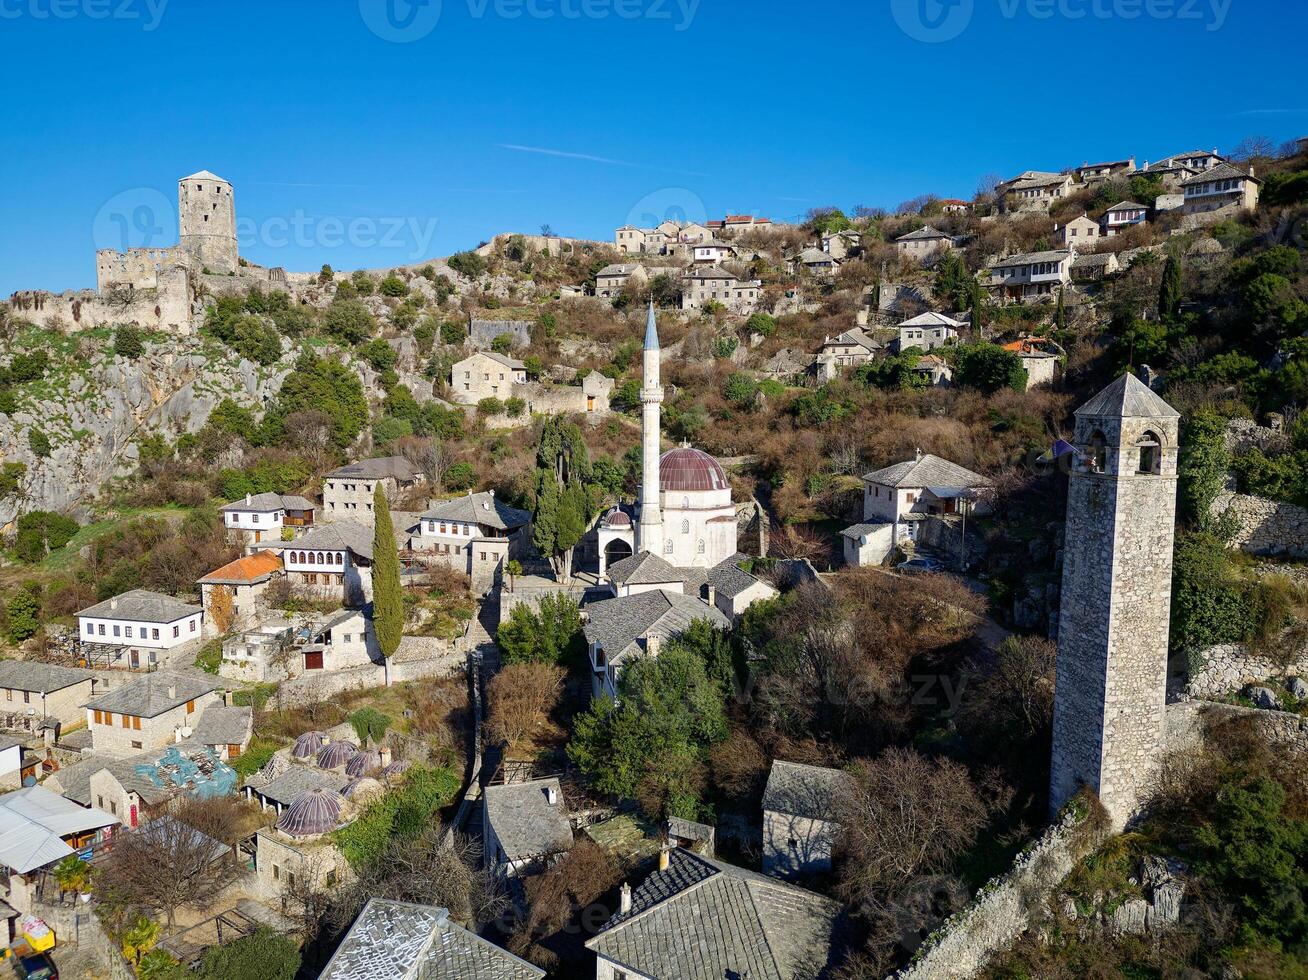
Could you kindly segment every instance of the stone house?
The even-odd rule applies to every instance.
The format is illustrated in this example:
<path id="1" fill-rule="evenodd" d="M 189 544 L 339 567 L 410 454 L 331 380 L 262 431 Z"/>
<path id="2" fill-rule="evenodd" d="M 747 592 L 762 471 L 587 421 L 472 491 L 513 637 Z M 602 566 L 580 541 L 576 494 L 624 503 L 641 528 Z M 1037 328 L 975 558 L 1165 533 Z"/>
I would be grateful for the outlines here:
<path id="1" fill-rule="evenodd" d="M 930 351 L 956 342 L 963 323 L 948 316 L 937 312 L 927 312 L 901 322 L 898 326 L 897 350 L 901 352 L 914 348 Z"/>
<path id="2" fill-rule="evenodd" d="M 307 630 L 304 643 L 294 649 L 295 667 L 306 673 L 317 671 L 333 671 L 382 664 L 384 660 L 376 636 L 372 619 L 372 606 L 367 606 L 362 609 L 343 609 L 318 622 L 313 623 Z"/>
<path id="3" fill-rule="evenodd" d="M 452 921 L 445 908 L 370 897 L 319 975 L 319 980 L 420 980 L 457 977 L 461 980 L 544 980 L 545 972 Z"/>
<path id="4" fill-rule="evenodd" d="M 1087 185 L 1094 185 L 1116 177 L 1129 175 L 1135 171 L 1135 157 L 1124 160 L 1092 164 L 1086 163 L 1075 169 L 1074 173 L 1078 182 Z"/>
<path id="5" fill-rule="evenodd" d="M 1069 195 L 1074 189 L 1072 178 L 1069 174 L 1035 171 L 1027 171 L 998 186 L 996 190 L 1001 209 L 1005 213 L 1048 212 L 1053 202 Z"/>
<path id="6" fill-rule="evenodd" d="M 218 684 L 188 674 L 160 671 L 140 677 L 85 704 L 87 726 L 91 734 L 93 751 L 110 757 L 125 756 L 160 747 L 190 736 L 201 712 L 213 704 L 222 704 Z"/>
<path id="7" fill-rule="evenodd" d="M 58 723 L 62 726 L 73 726 L 84 718 L 83 706 L 92 695 L 93 675 L 91 671 L 32 661 L 0 660 L 0 714 L 29 715 L 36 719 Z"/>
<path id="8" fill-rule="evenodd" d="M 1058 351 L 1049 349 L 1054 346 L 1048 340 L 1041 338 L 1025 338 L 1003 345 L 1004 349 L 1018 356 L 1027 375 L 1025 390 L 1030 390 L 1035 387 L 1050 386 L 1056 382 L 1061 370 L 1061 361 Z"/>
<path id="9" fill-rule="evenodd" d="M 934 387 L 947 387 L 952 381 L 952 368 L 942 357 L 932 354 L 927 354 L 920 357 L 912 368 L 913 373 L 922 376 L 928 385 Z"/>
<path id="10" fill-rule="evenodd" d="M 1147 206 L 1133 201 L 1123 201 L 1107 209 L 1100 219 L 1101 236 L 1105 238 L 1113 237 L 1125 229 L 1146 222 L 1149 210 Z"/>
<path id="11" fill-rule="evenodd" d="M 258 543 L 266 539 L 273 541 L 282 540 L 285 529 L 290 529 L 294 536 L 313 526 L 315 504 L 302 496 L 270 493 L 247 495 L 244 499 L 228 503 L 219 509 L 230 537 L 245 543 Z"/>
<path id="12" fill-rule="evenodd" d="M 1055 224 L 1054 237 L 1057 244 L 1066 249 L 1073 250 L 1085 250 L 1094 246 L 1100 236 L 1100 224 L 1084 214 L 1061 225 Z"/>
<path id="13" fill-rule="evenodd" d="M 812 246 L 787 259 L 787 268 L 789 273 L 793 275 L 798 273 L 802 269 L 815 276 L 825 278 L 834 277 L 838 271 L 841 264 L 841 260 L 829 252 L 824 251 L 820 248 Z"/>
<path id="14" fill-rule="evenodd" d="M 928 225 L 897 238 L 894 242 L 895 247 L 900 256 L 919 261 L 923 260 L 938 252 L 952 249 L 955 243 L 953 237 Z"/>
<path id="15" fill-rule="evenodd" d="M 1121 265 L 1116 253 L 1088 253 L 1075 255 L 1070 266 L 1070 277 L 1073 282 L 1081 283 L 1097 281 L 1120 271 Z"/>
<path id="16" fill-rule="evenodd" d="M 305 587 L 323 597 L 336 599 L 346 606 L 359 607 L 370 599 L 372 590 L 373 528 L 352 521 L 342 520 L 321 526 L 280 551 L 287 578 L 293 585 Z"/>
<path id="17" fill-rule="evenodd" d="M 634 279 L 638 283 L 648 282 L 649 275 L 644 266 L 634 263 L 620 263 L 607 265 L 596 274 L 595 295 L 600 298 L 611 299 L 618 296 L 628 281 Z"/>
<path id="18" fill-rule="evenodd" d="M 287 621 L 275 620 L 252 629 L 236 633 L 224 639 L 218 675 L 228 679 L 251 682 L 279 681 L 289 676 L 289 665 L 293 641 L 297 634 L 295 629 Z"/>
<path id="19" fill-rule="evenodd" d="M 310 891 L 329 891 L 348 878 L 351 868 L 329 835 L 352 820 L 351 805 L 338 793 L 324 788 L 305 791 L 282 811 L 273 827 L 261 827 L 256 834 L 255 861 L 255 888 L 265 901 L 285 903 L 290 897 Z"/>
<path id="20" fill-rule="evenodd" d="M 1156 178 L 1160 180 L 1164 189 L 1170 191 L 1179 191 L 1183 181 L 1195 175 L 1198 171 L 1191 167 L 1185 165 L 1175 158 L 1167 158 L 1152 164 L 1146 161 L 1141 171 L 1142 175 L 1149 178 Z"/>
<path id="21" fill-rule="evenodd" d="M 1041 252 L 1019 254 L 998 260 L 989 267 L 989 277 L 983 284 L 993 298 L 1002 301 L 1020 301 L 1051 297 L 1056 294 L 1060 287 L 1070 282 L 1070 269 L 1073 253 L 1067 249 Z"/>
<path id="22" fill-rule="evenodd" d="M 917 539 L 917 522 L 926 516 L 965 513 L 982 516 L 989 512 L 988 493 L 992 485 L 984 476 L 936 456 L 919 452 L 914 458 L 864 475 L 863 523 L 893 525 L 891 546 Z"/>
<path id="23" fill-rule="evenodd" d="M 526 782 L 487 786 L 483 792 L 484 858 L 486 868 L 505 878 L 522 876 L 541 870 L 573 847 L 573 834 L 565 801 L 557 777 Z"/>
<path id="24" fill-rule="evenodd" d="M 457 403 L 474 405 L 484 398 L 496 398 L 503 401 L 514 396 L 514 388 L 527 382 L 526 366 L 522 362 L 504 355 L 487 351 L 479 351 L 452 366 L 450 383 L 454 399 Z"/>
<path id="25" fill-rule="evenodd" d="M 259 599 L 272 580 L 284 575 L 284 565 L 279 552 L 270 549 L 258 551 L 229 563 L 198 579 L 204 611 L 204 634 L 210 636 L 251 627 L 258 621 L 260 608 Z M 231 622 L 221 623 L 221 613 L 216 617 L 214 606 L 216 596 L 225 596 L 231 603 Z"/>
<path id="26" fill-rule="evenodd" d="M 679 847 L 660 851 L 659 868 L 635 889 L 622 885 L 618 910 L 585 945 L 596 954 L 595 980 L 671 980 L 720 980 L 727 977 L 770 977 L 785 980 L 826 976 L 844 954 L 840 941 L 842 908 L 839 902 L 773 878 L 718 861 Z"/>
<path id="27" fill-rule="evenodd" d="M 322 516 L 323 521 L 348 520 L 371 522 L 375 489 L 379 484 L 392 507 L 406 491 L 425 484 L 426 478 L 403 456 L 387 456 L 361 460 L 329 472 L 324 478 Z"/>
<path id="28" fill-rule="evenodd" d="M 861 251 L 862 234 L 851 229 L 822 236 L 821 249 L 841 261 L 857 254 Z"/>
<path id="29" fill-rule="evenodd" d="M 701 310 L 710 303 L 718 303 L 735 313 L 753 312 L 757 307 L 762 289 L 760 282 L 753 280 L 741 280 L 732 273 L 719 266 L 698 266 L 684 271 L 681 281 L 682 287 L 681 308 L 685 310 Z"/>
<path id="30" fill-rule="evenodd" d="M 972 204 L 961 199 L 940 199 L 937 203 L 940 207 L 942 212 L 946 214 L 964 214 L 968 212 L 972 209 Z"/>
<path id="31" fill-rule="evenodd" d="M 829 380 L 839 374 L 841 369 L 859 366 L 871 362 L 885 347 L 860 329 L 851 329 L 834 338 L 826 337 L 817 355 L 814 364 L 815 371 L 820 379 Z"/>
<path id="32" fill-rule="evenodd" d="M 839 770 L 777 760 L 773 760 L 762 801 L 763 821 L 762 825 L 763 867 L 764 874 L 791 879 L 830 871 L 833 851 L 840 826 L 835 817 L 842 785 L 849 777 Z"/>
<path id="33" fill-rule="evenodd" d="M 752 230 L 773 228 L 774 224 L 770 218 L 750 215 L 727 215 L 722 221 L 707 221 L 707 226 L 710 231 L 731 234 L 737 234 Z"/>
<path id="34" fill-rule="evenodd" d="M 159 593 L 139 589 L 126 592 L 77 612 L 78 634 L 83 647 L 115 648 L 109 652 L 115 660 L 127 658 L 132 668 L 157 661 L 157 651 L 170 649 L 200 637 L 204 609 Z"/>
<path id="35" fill-rule="evenodd" d="M 1170 158 L 1180 165 L 1199 173 L 1215 168 L 1228 162 L 1215 148 L 1210 150 L 1194 150 L 1172 155 Z"/>
<path id="36" fill-rule="evenodd" d="M 436 561 L 478 579 L 494 575 L 507 560 L 525 558 L 531 537 L 531 513 L 511 507 L 498 498 L 492 490 L 439 501 L 421 515 L 410 537 L 410 547 L 419 561 Z"/>
<path id="37" fill-rule="evenodd" d="M 1229 214 L 1254 210 L 1258 205 L 1261 183 L 1251 166 L 1247 173 L 1229 164 L 1223 163 L 1183 181 L 1184 202 L 1182 213 L 1187 216 L 1222 214 Z"/>
<path id="38" fill-rule="evenodd" d="M 843 560 L 846 565 L 852 567 L 874 566 L 883 564 L 894 550 L 896 543 L 895 537 L 896 525 L 892 523 L 878 522 L 880 523 L 858 523 L 841 531 Z"/>
<path id="39" fill-rule="evenodd" d="M 662 234 L 653 229 L 641 229 L 631 225 L 625 225 L 615 230 L 614 242 L 618 252 L 625 254 L 634 254 L 646 251 L 646 243 L 655 239 L 661 246 L 663 238 Z"/>

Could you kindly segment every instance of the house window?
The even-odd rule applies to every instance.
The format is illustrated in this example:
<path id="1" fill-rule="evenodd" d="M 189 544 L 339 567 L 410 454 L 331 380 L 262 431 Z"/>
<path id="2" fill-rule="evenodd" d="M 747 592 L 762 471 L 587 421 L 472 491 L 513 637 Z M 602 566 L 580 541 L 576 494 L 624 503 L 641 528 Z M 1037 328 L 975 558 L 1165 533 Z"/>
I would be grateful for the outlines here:
<path id="1" fill-rule="evenodd" d="M 180 635 L 180 626 L 175 624 L 172 628 L 172 634 L 173 638 L 178 638 Z"/>
<path id="2" fill-rule="evenodd" d="M 673 544 L 670 540 L 665 542 L 664 553 L 667 554 L 673 554 Z"/>
<path id="3" fill-rule="evenodd" d="M 280 880 L 281 874 L 281 870 L 279 865 L 275 864 L 273 866 L 273 877 L 275 881 Z"/>
<path id="4" fill-rule="evenodd" d="M 194 619 L 192 619 L 189 624 L 189 631 L 192 633 L 196 631 L 197 625 L 197 621 Z"/>
<path id="5" fill-rule="evenodd" d="M 99 710 L 93 710 L 93 715 L 94 723 L 99 724 L 103 724 L 103 713 Z"/>
<path id="6" fill-rule="evenodd" d="M 122 728 L 127 729 L 131 727 L 130 718 L 131 716 L 123 714 L 120 719 L 120 723 Z"/>
<path id="7" fill-rule="evenodd" d="M 24 690 L 23 695 L 23 699 L 24 703 L 30 703 L 30 692 Z"/>
<path id="8" fill-rule="evenodd" d="M 88 622 L 86 624 L 86 633 L 91 636 L 94 632 L 94 627 L 92 623 Z"/>
<path id="9" fill-rule="evenodd" d="M 133 740 L 131 742 L 131 747 L 134 749 L 140 749 L 144 746 L 141 741 Z"/>
<path id="10" fill-rule="evenodd" d="M 132 728 L 139 731 L 141 728 L 141 718 L 138 716 L 132 716 Z"/>
<path id="11" fill-rule="evenodd" d="M 698 541 L 697 548 L 697 552 L 700 554 L 704 554 L 706 550 L 705 542 L 702 539 Z"/>
<path id="12" fill-rule="evenodd" d="M 125 634 L 126 638 L 133 638 L 133 626 L 125 626 Z"/>
<path id="13" fill-rule="evenodd" d="M 186 713 L 189 714 L 193 713 L 195 708 L 195 704 L 194 700 L 189 700 L 186 704 Z"/>
<path id="14" fill-rule="evenodd" d="M 105 635 L 105 624 L 98 624 L 98 635 L 103 636 Z"/>

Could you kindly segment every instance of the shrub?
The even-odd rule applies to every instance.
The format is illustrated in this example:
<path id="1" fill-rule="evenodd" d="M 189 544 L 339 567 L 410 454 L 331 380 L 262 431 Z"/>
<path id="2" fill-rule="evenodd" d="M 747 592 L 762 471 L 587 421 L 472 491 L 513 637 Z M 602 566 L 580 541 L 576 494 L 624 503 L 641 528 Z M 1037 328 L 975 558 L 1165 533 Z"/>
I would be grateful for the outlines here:
<path id="1" fill-rule="evenodd" d="M 453 801 L 460 789 L 461 778 L 447 768 L 430 768 L 415 766 L 407 771 L 404 784 L 368 805 L 354 822 L 332 833 L 331 837 L 351 866 L 357 869 L 369 865 L 381 855 L 393 838 L 411 839 L 436 818 L 439 811 Z"/>
<path id="2" fill-rule="evenodd" d="M 478 481 L 476 471 L 470 463 L 464 462 L 457 462 L 449 467 L 446 471 L 443 480 L 446 489 L 452 491 L 461 491 L 469 489 Z"/>
<path id="3" fill-rule="evenodd" d="M 293 980 L 300 968 L 301 956 L 299 948 L 295 941 L 261 924 L 250 934 L 234 941 L 207 949 L 204 953 L 199 973 L 201 980 Z"/>
<path id="4" fill-rule="evenodd" d="M 387 416 L 373 425 L 373 437 L 375 442 L 380 445 L 386 445 L 413 434 L 413 426 L 409 420 Z"/>
<path id="5" fill-rule="evenodd" d="M 51 455 L 52 447 L 49 437 L 42 431 L 32 427 L 28 432 L 28 442 L 31 452 L 38 458 L 46 458 Z"/>
<path id="6" fill-rule="evenodd" d="M 19 590 L 7 605 L 8 635 L 11 642 L 19 643 L 36 634 L 41 627 L 40 616 L 41 609 L 39 599 L 28 587 Z"/>
<path id="7" fill-rule="evenodd" d="M 347 344 L 357 344 L 369 337 L 375 330 L 375 319 L 360 300 L 343 300 L 337 299 L 324 312 L 322 322 L 324 331 L 334 339 Z"/>
<path id="8" fill-rule="evenodd" d="M 396 275 L 392 274 L 384 278 L 379 285 L 378 290 L 381 295 L 394 298 L 402 297 L 408 295 L 409 291 L 409 287 L 405 281 Z"/>
<path id="9" fill-rule="evenodd" d="M 38 380 L 44 376 L 49 364 L 49 354 L 42 349 L 28 353 L 17 353 L 12 357 L 9 367 L 9 376 L 12 382 L 18 384 Z"/>
<path id="10" fill-rule="evenodd" d="M 478 412 L 483 415 L 490 416 L 497 416 L 504 413 L 504 404 L 496 397 L 491 396 L 480 399 L 477 404 Z"/>
<path id="11" fill-rule="evenodd" d="M 447 262 L 449 268 L 459 274 L 471 279 L 481 276 L 488 269 L 484 258 L 472 251 L 466 251 L 450 256 Z"/>
<path id="12" fill-rule="evenodd" d="M 372 277 L 362 270 L 356 270 L 351 277 L 351 281 L 360 296 L 365 296 L 372 295 L 375 291 L 376 284 Z"/>
<path id="13" fill-rule="evenodd" d="M 20 559 L 29 563 L 40 562 L 51 552 L 64 546 L 78 531 L 79 525 L 75 520 L 60 514 L 48 511 L 33 511 L 18 517 L 15 544 L 15 552 Z"/>
<path id="14" fill-rule="evenodd" d="M 397 361 L 397 354 L 390 344 L 379 338 L 371 341 L 359 348 L 359 354 L 373 369 L 379 372 L 385 371 L 394 367 Z"/>
<path id="15" fill-rule="evenodd" d="M 769 337 L 776 332 L 776 321 L 771 315 L 760 312 L 750 316 L 745 325 L 748 332 L 758 336 Z"/>
<path id="16" fill-rule="evenodd" d="M 393 719 L 388 715 L 373 707 L 367 706 L 356 711 L 349 716 L 349 721 L 356 733 L 360 742 L 370 739 L 376 742 L 380 741 L 384 736 L 388 727 L 393 723 Z"/>
<path id="17" fill-rule="evenodd" d="M 233 326 L 233 335 L 229 345 L 244 358 L 262 365 L 271 365 L 281 358 L 282 352 L 280 337 L 274 329 L 264 324 L 262 320 L 254 316 L 240 318 Z"/>
<path id="18" fill-rule="evenodd" d="M 520 417 L 525 412 L 526 404 L 522 398 L 514 396 L 506 400 L 504 404 L 505 414 L 511 417 Z"/>
<path id="19" fill-rule="evenodd" d="M 575 601 L 566 595 L 547 595 L 541 599 L 537 609 L 523 603 L 514 607 L 507 622 L 499 627 L 497 638 L 505 664 L 540 663 L 558 665 L 570 660 L 578 660 L 583 652 L 580 640 L 581 626 L 579 607 Z"/>
<path id="20" fill-rule="evenodd" d="M 143 332 L 137 327 L 128 325 L 119 327 L 115 332 L 113 349 L 116 356 L 120 356 L 132 360 L 139 358 L 144 354 Z"/>

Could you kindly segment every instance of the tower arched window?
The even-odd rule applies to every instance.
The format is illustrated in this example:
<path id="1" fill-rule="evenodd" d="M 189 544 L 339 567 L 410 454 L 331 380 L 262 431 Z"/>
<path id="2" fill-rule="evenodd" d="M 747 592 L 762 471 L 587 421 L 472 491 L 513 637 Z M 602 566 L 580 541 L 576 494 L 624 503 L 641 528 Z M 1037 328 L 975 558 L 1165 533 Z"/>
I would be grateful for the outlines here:
<path id="1" fill-rule="evenodd" d="M 673 554 L 673 542 L 670 540 L 666 540 L 664 547 L 664 554 Z"/>
<path id="2" fill-rule="evenodd" d="M 1102 431 L 1096 430 L 1092 434 L 1084 454 L 1084 463 L 1089 471 L 1095 473 L 1102 473 L 1106 471 L 1107 465 L 1107 441 Z"/>
<path id="3" fill-rule="evenodd" d="M 1136 443 L 1138 450 L 1138 461 L 1137 472 L 1141 474 L 1160 474 L 1161 470 L 1162 448 L 1161 438 L 1155 433 L 1147 430 Z"/>

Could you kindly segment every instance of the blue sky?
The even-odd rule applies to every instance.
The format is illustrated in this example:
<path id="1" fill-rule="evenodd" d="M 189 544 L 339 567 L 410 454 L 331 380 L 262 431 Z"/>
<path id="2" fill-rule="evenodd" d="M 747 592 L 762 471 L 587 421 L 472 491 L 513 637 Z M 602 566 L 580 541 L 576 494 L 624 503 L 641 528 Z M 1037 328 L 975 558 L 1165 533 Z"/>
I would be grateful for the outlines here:
<path id="1" fill-rule="evenodd" d="M 470 247 L 499 231 L 534 231 L 547 222 L 559 233 L 602 238 L 630 218 L 753 212 L 784 220 L 825 204 L 891 206 L 920 193 L 970 197 L 980 176 L 1135 156 L 1140 162 L 1196 147 L 1228 149 L 1245 136 L 1264 133 L 1278 142 L 1308 133 L 1308 96 L 1302 83 L 1302 41 L 1308 33 L 1308 6 L 1267 0 L 949 0 L 843 0 L 429 0 L 417 8 L 402 0 L 0 0 L 1 81 L 0 296 L 15 289 L 92 287 L 95 247 L 175 242 L 176 178 L 207 168 L 234 182 L 244 256 L 295 270 L 394 265 Z"/>

